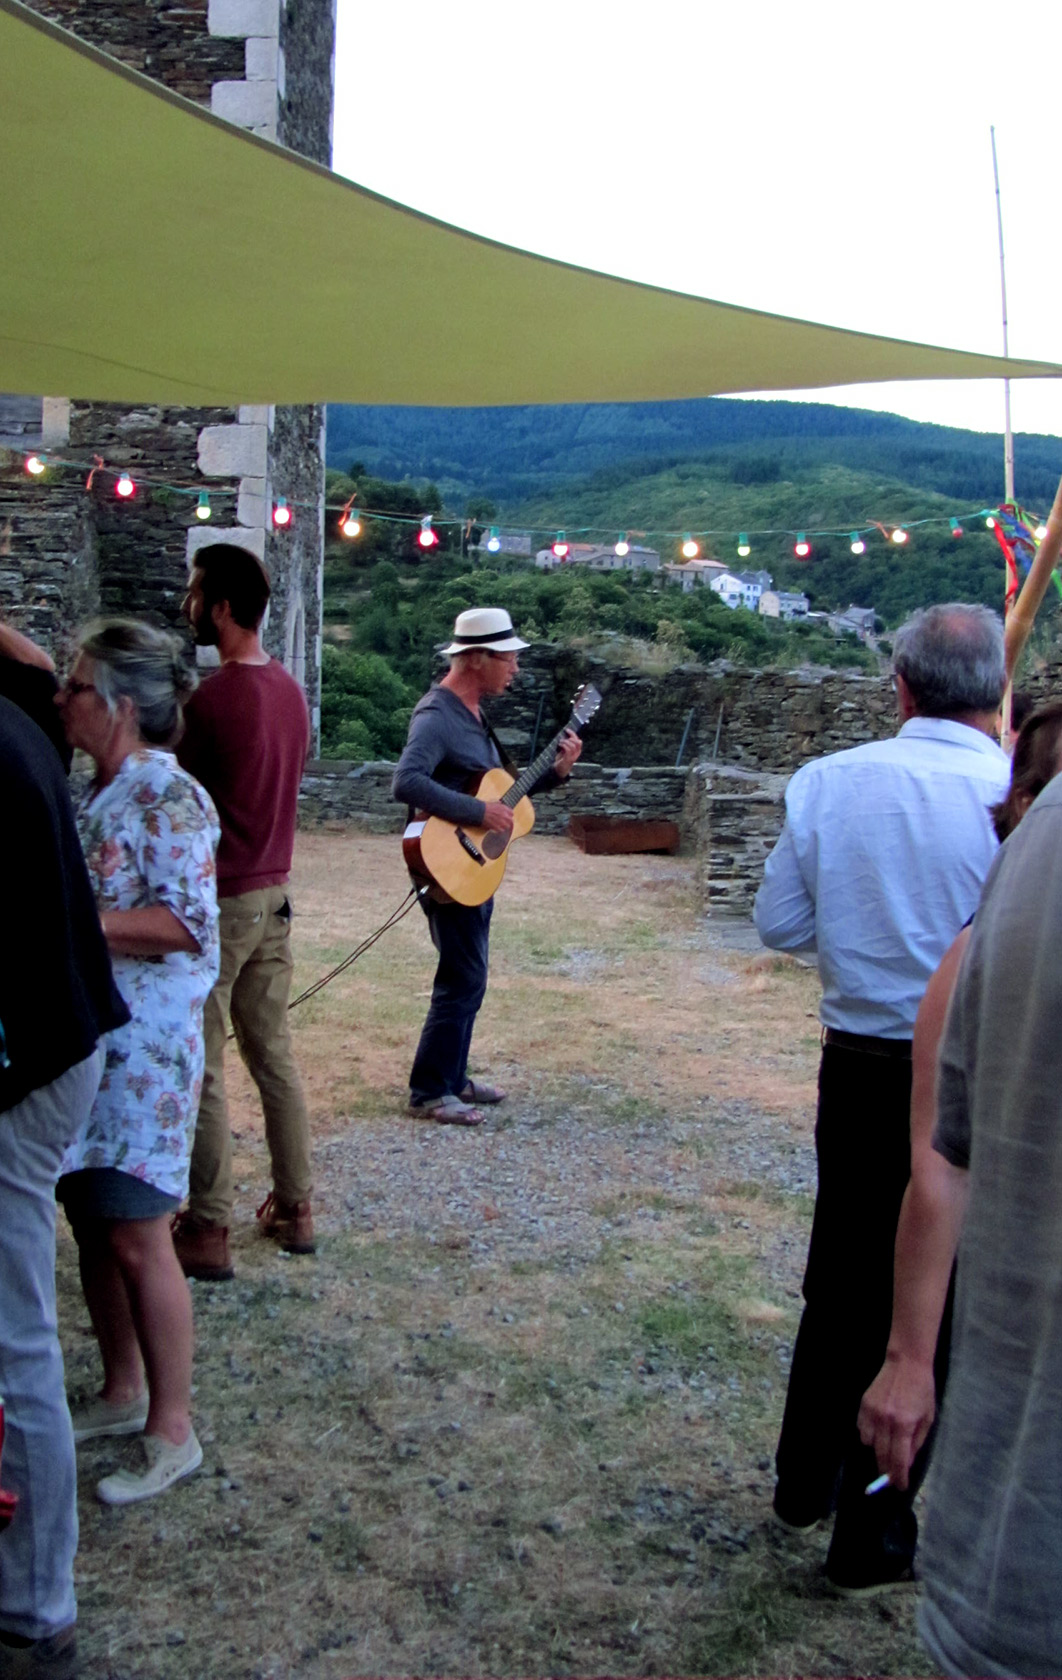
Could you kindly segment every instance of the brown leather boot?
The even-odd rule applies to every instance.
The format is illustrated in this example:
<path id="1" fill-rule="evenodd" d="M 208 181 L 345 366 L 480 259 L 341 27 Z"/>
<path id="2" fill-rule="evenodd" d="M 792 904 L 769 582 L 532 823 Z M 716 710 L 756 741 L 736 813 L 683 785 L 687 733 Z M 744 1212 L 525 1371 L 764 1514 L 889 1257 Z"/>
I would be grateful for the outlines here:
<path id="1" fill-rule="evenodd" d="M 202 1281 L 227 1281 L 235 1276 L 229 1252 L 228 1227 L 197 1221 L 187 1210 L 174 1216 L 171 1228 L 176 1255 L 186 1276 Z"/>
<path id="2" fill-rule="evenodd" d="M 274 1239 L 285 1252 L 296 1254 L 313 1254 L 316 1250 L 311 1204 L 309 1198 L 293 1204 L 284 1203 L 271 1191 L 257 1213 L 260 1229 L 264 1236 Z"/>

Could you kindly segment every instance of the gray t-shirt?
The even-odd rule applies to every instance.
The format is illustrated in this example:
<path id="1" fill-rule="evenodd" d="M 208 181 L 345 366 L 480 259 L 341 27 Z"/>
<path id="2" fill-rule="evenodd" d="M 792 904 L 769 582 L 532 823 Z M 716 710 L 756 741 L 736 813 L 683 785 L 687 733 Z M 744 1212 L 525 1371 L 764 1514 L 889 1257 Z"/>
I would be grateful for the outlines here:
<path id="1" fill-rule="evenodd" d="M 947 1673 L 965 1675 L 1056 1675 L 1062 1673 L 1062 782 L 1051 783 L 992 865 L 955 993 L 941 1050 L 938 1127 L 933 1143 L 949 1161 L 970 1171 L 969 1202 L 960 1249 L 951 1365 L 929 1496 L 922 1565 L 927 1590 L 919 1617 L 926 1644 Z"/>

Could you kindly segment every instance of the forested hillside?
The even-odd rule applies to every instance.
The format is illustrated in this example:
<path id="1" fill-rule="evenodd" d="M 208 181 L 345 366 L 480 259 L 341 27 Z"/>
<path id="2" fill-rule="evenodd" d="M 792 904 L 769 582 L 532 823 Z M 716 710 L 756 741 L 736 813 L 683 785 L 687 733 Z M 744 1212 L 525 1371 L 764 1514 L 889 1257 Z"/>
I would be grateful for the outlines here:
<path id="1" fill-rule="evenodd" d="M 973 503 L 997 502 L 1002 494 L 1002 438 L 998 436 L 919 423 L 902 417 L 823 404 L 716 398 L 663 403 L 459 409 L 334 406 L 328 410 L 328 464 L 345 472 L 357 460 L 379 477 L 431 479 L 447 501 L 456 503 L 471 494 L 490 494 L 508 516 L 511 506 L 529 495 L 622 463 L 644 463 L 648 470 L 692 459 L 710 462 L 722 476 L 750 483 L 763 471 L 785 479 L 802 469 L 829 463 L 881 474 L 908 485 Z M 1029 434 L 1016 438 L 1017 493 L 1026 506 L 1049 505 L 1062 470 L 1062 439 Z"/>

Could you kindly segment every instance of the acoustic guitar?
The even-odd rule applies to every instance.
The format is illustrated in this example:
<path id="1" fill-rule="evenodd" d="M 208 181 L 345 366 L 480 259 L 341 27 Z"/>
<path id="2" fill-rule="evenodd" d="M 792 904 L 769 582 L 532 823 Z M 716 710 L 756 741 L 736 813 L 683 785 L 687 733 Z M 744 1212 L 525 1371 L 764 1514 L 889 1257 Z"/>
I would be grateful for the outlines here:
<path id="1" fill-rule="evenodd" d="M 415 883 L 431 883 L 432 894 L 470 907 L 484 903 L 495 893 L 503 878 L 512 841 L 526 835 L 534 824 L 534 809 L 527 792 L 553 764 L 558 745 L 567 729 L 578 732 L 598 709 L 602 696 L 588 683 L 576 695 L 569 721 L 516 780 L 502 768 L 490 769 L 478 776 L 468 790 L 486 803 L 499 801 L 513 809 L 513 830 L 507 835 L 478 826 L 463 826 L 432 815 L 409 823 L 403 834 L 403 856 Z"/>

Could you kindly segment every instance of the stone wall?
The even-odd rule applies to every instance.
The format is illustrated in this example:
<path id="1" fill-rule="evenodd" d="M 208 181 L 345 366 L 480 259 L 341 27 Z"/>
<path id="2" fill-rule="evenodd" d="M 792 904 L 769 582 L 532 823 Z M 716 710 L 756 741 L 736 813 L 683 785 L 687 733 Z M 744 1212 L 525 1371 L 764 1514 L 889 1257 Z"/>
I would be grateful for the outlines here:
<path id="1" fill-rule="evenodd" d="M 784 820 L 784 795 L 788 774 L 756 774 L 713 762 L 693 766 L 688 774 L 682 824 L 685 845 L 694 851 L 700 898 L 706 913 L 750 915 L 754 897 L 762 878 L 765 860 L 777 840 Z"/>
<path id="2" fill-rule="evenodd" d="M 580 760 L 571 782 L 535 799 L 535 833 L 564 834 L 571 815 L 658 816 L 678 821 L 682 816 L 686 792 L 687 772 L 663 767 L 610 768 Z M 313 760 L 306 767 L 299 799 L 299 827 L 314 828 L 354 824 L 373 833 L 398 833 L 406 824 L 406 808 L 393 801 L 390 791 L 395 765 L 389 762 L 354 763 L 341 760 Z"/>

